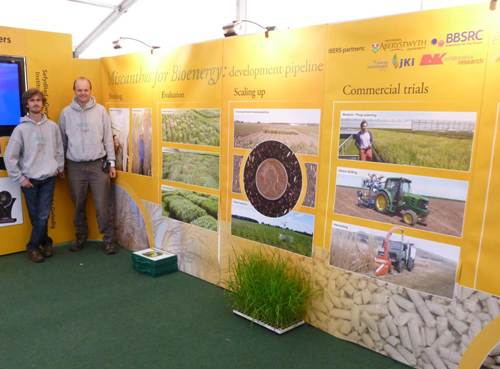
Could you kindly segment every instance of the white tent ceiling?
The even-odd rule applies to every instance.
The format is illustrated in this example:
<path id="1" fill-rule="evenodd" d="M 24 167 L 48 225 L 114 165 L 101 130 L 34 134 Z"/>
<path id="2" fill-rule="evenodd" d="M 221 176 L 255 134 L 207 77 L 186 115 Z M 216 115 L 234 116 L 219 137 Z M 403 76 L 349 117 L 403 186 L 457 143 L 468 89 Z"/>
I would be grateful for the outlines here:
<path id="1" fill-rule="evenodd" d="M 167 50 L 180 45 L 220 38 L 222 37 L 222 26 L 237 18 L 237 0 L 189 0 L 175 1 L 137 0 L 124 15 L 120 17 L 79 56 L 83 58 L 93 58 L 127 53 L 144 50 L 144 45 L 131 41 L 122 42 L 122 49 L 114 50 L 111 42 L 121 37 L 132 37 L 153 45 L 158 45 Z M 484 3 L 486 7 L 490 0 L 358 0 L 352 1 L 314 0 L 240 0 L 246 7 L 246 18 L 266 26 L 275 26 L 279 29 L 284 29 L 316 24 L 330 23 L 445 7 L 476 3 Z M 73 48 L 78 45 L 111 13 L 112 9 L 64 0 L 18 0 L 3 4 L 0 14 L 0 26 L 25 28 L 73 34 Z M 123 0 L 100 0 L 96 2 L 117 6 Z M 249 33 L 261 31 L 249 24 L 246 29 Z"/>

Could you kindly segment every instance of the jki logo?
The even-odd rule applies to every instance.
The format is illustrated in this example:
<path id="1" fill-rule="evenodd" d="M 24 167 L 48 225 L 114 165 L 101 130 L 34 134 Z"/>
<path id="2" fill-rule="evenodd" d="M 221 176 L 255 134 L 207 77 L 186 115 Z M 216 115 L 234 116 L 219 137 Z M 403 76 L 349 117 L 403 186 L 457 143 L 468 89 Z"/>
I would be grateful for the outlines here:
<path id="1" fill-rule="evenodd" d="M 395 68 L 399 68 L 414 67 L 415 65 L 415 58 L 398 58 L 397 54 L 395 54 L 392 59 L 392 63 L 394 67 Z"/>

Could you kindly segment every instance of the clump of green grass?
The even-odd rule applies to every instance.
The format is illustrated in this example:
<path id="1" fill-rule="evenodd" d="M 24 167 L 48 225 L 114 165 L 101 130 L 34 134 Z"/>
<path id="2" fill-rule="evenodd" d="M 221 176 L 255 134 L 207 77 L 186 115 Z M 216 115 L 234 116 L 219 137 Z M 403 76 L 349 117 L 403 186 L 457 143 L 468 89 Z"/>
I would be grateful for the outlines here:
<path id="1" fill-rule="evenodd" d="M 285 260 L 278 256 L 266 256 L 260 253 L 251 253 L 237 256 L 231 267 L 232 276 L 227 283 L 229 294 L 233 308 L 253 318 L 277 328 L 284 328 L 302 320 L 312 296 L 312 290 L 310 279 L 301 271 L 289 266 Z"/>

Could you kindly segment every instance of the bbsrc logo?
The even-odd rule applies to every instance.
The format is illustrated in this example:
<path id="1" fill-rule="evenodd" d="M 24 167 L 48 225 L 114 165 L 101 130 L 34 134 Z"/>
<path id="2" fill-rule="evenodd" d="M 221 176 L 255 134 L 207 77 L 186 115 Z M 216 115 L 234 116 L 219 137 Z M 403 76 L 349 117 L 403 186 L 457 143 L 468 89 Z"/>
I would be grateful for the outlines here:
<path id="1" fill-rule="evenodd" d="M 402 68 L 411 67 L 415 66 L 415 58 L 398 58 L 398 54 L 394 54 L 392 61 L 393 66 L 398 69 Z"/>
<path id="2" fill-rule="evenodd" d="M 446 53 L 438 53 L 434 54 L 424 54 L 421 59 L 420 64 L 421 66 L 432 65 L 438 65 L 443 64 L 443 60 Z"/>
<path id="3" fill-rule="evenodd" d="M 431 41 L 432 45 L 438 46 L 440 47 L 468 43 L 483 41 L 483 34 L 484 30 L 480 29 L 475 31 L 468 31 L 448 33 L 447 32 L 445 40 L 441 39 L 433 38 Z"/>

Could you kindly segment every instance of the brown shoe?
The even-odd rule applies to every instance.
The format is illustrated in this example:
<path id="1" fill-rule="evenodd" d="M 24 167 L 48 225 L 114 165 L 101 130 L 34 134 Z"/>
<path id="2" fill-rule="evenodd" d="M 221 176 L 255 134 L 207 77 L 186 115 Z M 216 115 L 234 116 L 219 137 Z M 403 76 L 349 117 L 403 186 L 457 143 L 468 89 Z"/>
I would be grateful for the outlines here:
<path id="1" fill-rule="evenodd" d="M 86 240 L 78 240 L 68 249 L 72 252 L 77 252 L 82 251 L 85 245 Z"/>
<path id="2" fill-rule="evenodd" d="M 38 249 L 31 249 L 33 250 L 28 250 L 27 253 L 30 260 L 36 263 L 40 263 L 44 261 L 44 257 Z"/>
<path id="3" fill-rule="evenodd" d="M 104 251 L 107 255 L 111 255 L 116 254 L 117 251 L 115 246 L 113 242 L 105 242 L 104 245 Z"/>
<path id="4" fill-rule="evenodd" d="M 39 248 L 39 250 L 44 257 L 47 258 L 53 256 L 53 249 L 52 245 L 40 245 Z"/>
<path id="5" fill-rule="evenodd" d="M 51 238 L 49 237 L 48 237 L 45 244 L 40 245 L 39 248 L 39 249 L 41 253 L 45 258 L 50 257 L 52 256 L 54 252 L 53 249 L 53 242 Z"/>

